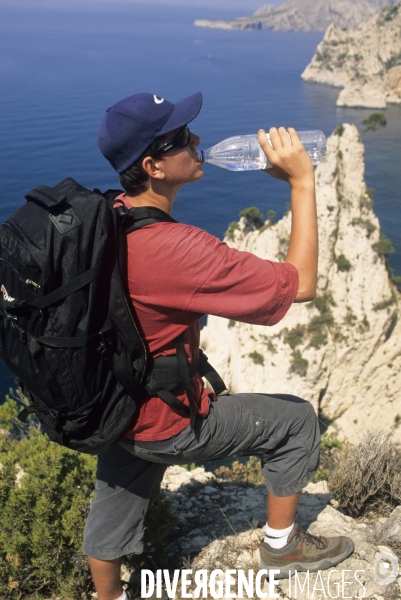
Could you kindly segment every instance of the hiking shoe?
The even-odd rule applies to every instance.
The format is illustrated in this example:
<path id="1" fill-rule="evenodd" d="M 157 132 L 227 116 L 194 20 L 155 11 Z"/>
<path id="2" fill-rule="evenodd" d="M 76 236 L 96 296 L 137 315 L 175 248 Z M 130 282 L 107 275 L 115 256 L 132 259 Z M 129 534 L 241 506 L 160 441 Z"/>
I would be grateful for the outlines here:
<path id="1" fill-rule="evenodd" d="M 287 545 L 281 549 L 274 549 L 262 540 L 260 547 L 260 564 L 261 568 L 272 569 L 280 569 L 280 573 L 275 575 L 275 579 L 285 578 L 289 578 L 289 571 L 312 571 L 324 570 L 334 566 L 347 558 L 354 550 L 354 546 L 353 542 L 350 538 L 343 536 L 328 538 L 313 535 L 304 528 L 295 525 L 293 530 L 289 536 Z"/>

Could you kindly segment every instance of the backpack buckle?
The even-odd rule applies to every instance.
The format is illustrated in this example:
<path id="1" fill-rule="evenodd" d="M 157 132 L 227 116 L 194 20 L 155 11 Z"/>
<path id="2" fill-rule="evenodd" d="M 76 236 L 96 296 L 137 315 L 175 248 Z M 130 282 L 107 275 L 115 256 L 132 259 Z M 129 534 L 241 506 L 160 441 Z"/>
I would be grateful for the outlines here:
<path id="1" fill-rule="evenodd" d="M 110 356 L 112 354 L 113 350 L 112 340 L 106 335 L 106 332 L 100 332 L 100 340 L 101 340 L 96 350 L 101 355 L 104 360 L 107 360 Z"/>
<path id="2" fill-rule="evenodd" d="M 12 331 L 15 336 L 18 337 L 21 343 L 26 344 L 27 342 L 27 336 L 26 331 L 19 327 L 15 321 L 14 320 L 11 324 Z"/>
<path id="3" fill-rule="evenodd" d="M 116 204 L 115 206 L 114 204 L 114 209 L 118 217 L 118 218 L 124 220 L 128 215 L 129 217 L 129 213 L 125 205 L 123 204 Z"/>

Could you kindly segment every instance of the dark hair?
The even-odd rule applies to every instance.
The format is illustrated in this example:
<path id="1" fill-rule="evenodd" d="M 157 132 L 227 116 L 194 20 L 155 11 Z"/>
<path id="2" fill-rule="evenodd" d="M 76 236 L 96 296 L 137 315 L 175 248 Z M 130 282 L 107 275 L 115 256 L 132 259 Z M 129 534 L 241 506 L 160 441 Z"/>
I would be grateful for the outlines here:
<path id="1" fill-rule="evenodd" d="M 142 167 L 142 161 L 146 156 L 150 156 L 156 160 L 161 160 L 163 155 L 155 151 L 159 148 L 162 142 L 164 136 L 155 139 L 152 143 L 138 159 L 127 169 L 119 175 L 119 180 L 121 185 L 128 194 L 134 196 L 146 190 L 149 184 L 149 177 Z"/>

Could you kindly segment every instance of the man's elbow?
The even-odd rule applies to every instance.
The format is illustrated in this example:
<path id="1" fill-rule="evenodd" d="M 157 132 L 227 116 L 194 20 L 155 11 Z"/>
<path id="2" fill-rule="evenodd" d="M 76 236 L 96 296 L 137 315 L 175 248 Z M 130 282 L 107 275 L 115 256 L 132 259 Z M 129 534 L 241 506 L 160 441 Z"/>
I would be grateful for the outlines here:
<path id="1" fill-rule="evenodd" d="M 316 298 L 316 286 L 312 286 L 314 287 L 304 288 L 305 289 L 299 288 L 296 296 L 294 302 L 296 303 L 300 303 L 312 301 Z"/>

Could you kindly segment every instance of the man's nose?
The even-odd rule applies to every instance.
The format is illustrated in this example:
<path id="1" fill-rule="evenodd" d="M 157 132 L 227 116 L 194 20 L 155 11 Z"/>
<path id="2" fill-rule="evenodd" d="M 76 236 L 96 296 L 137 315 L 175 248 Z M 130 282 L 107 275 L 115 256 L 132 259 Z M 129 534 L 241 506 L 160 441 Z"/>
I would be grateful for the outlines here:
<path id="1" fill-rule="evenodd" d="M 191 133 L 191 138 L 190 142 L 191 146 L 195 148 L 201 142 L 201 138 L 192 132 Z"/>

